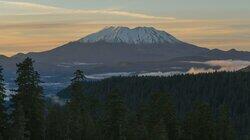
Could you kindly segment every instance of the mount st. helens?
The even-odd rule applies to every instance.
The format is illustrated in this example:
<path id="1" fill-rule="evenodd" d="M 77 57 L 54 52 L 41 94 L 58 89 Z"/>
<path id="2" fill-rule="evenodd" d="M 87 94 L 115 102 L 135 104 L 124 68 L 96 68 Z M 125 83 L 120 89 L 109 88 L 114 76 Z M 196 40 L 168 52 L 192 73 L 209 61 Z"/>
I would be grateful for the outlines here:
<path id="1" fill-rule="evenodd" d="M 142 27 L 136 27 L 138 28 L 131 29 L 127 27 L 108 27 L 110 28 L 105 28 L 102 30 L 98 32 L 87 36 L 79 40 L 80 42 L 87 43 L 93 43 L 103 41 L 111 43 L 117 43 L 136 44 L 165 44 L 163 43 L 174 44 L 179 43 L 181 42 L 171 35 L 163 31 L 156 30 L 155 28 L 149 27 L 150 28 Z"/>
<path id="2" fill-rule="evenodd" d="M 222 60 L 230 59 L 237 60 L 250 60 L 250 52 L 241 52 L 236 50 L 224 51 L 216 49 L 211 50 L 183 42 L 164 31 L 158 30 L 152 27 L 139 27 L 131 29 L 126 27 L 108 27 L 96 33 L 91 34 L 81 39 L 66 44 L 57 48 L 47 51 L 37 53 L 19 54 L 8 58 L 3 56 L 1 57 L 0 62 L 3 66 L 7 75 L 7 79 L 11 79 L 15 74 L 15 64 L 27 57 L 31 57 L 36 61 L 35 65 L 36 69 L 40 72 L 46 85 L 53 86 L 56 88 L 60 88 L 60 83 L 63 82 L 68 81 L 74 70 L 81 69 L 89 75 L 94 74 L 109 73 L 106 75 L 112 75 L 112 73 L 131 73 L 136 74 L 144 72 L 164 72 L 175 71 L 186 72 L 192 67 L 206 67 L 204 68 L 212 67 L 205 64 L 199 63 L 187 63 L 193 61 Z"/>

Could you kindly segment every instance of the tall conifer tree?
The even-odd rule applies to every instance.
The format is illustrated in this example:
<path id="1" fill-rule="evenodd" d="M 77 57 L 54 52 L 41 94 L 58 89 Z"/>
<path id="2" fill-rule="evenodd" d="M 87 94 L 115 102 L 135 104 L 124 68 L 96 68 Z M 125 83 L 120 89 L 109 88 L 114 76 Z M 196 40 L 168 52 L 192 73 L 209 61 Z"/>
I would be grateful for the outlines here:
<path id="1" fill-rule="evenodd" d="M 184 133 L 182 137 L 183 140 L 211 140 L 215 139 L 215 125 L 213 119 L 212 112 L 210 108 L 207 104 L 203 103 L 197 103 L 192 112 L 188 114 L 183 127 Z"/>
<path id="2" fill-rule="evenodd" d="M 67 134 L 70 139 L 79 140 L 84 139 L 88 140 L 89 139 L 93 139 L 95 131 L 93 128 L 94 127 L 93 120 L 90 115 L 87 108 L 87 102 L 85 98 L 85 96 L 83 92 L 83 82 L 86 78 L 81 70 L 77 70 L 74 74 L 74 78 L 72 79 L 71 88 L 70 99 L 68 103 L 67 102 L 68 117 L 67 126 L 68 124 L 68 129 Z"/>
<path id="3" fill-rule="evenodd" d="M 229 110 L 226 105 L 221 105 L 223 106 L 220 106 L 219 110 L 219 114 L 216 125 L 216 139 L 219 140 L 233 140 L 235 139 L 234 135 L 235 133 L 232 125 L 230 121 L 230 119 Z"/>
<path id="4" fill-rule="evenodd" d="M 177 140 L 178 138 L 178 127 L 176 115 L 174 108 L 170 100 L 168 95 L 163 93 L 155 93 L 153 94 L 152 94 L 150 103 L 149 104 L 149 126 L 148 124 L 150 130 L 148 130 L 152 133 L 150 137 L 153 138 L 159 135 L 160 134 L 162 139 L 164 137 L 169 140 Z"/>
<path id="5" fill-rule="evenodd" d="M 66 139 L 66 135 L 65 131 L 66 131 L 65 127 L 66 115 L 64 109 L 63 111 L 64 107 L 65 106 L 61 106 L 56 104 L 55 105 L 51 105 L 48 109 L 48 114 L 46 120 L 46 140 L 62 140 Z"/>
<path id="6" fill-rule="evenodd" d="M 84 120 L 83 97 L 84 97 L 82 91 L 83 93 L 83 87 L 82 83 L 84 79 L 84 76 L 82 71 L 78 70 L 74 73 L 74 76 L 72 80 L 71 79 L 71 83 L 70 87 L 71 87 L 69 103 L 68 101 L 67 106 L 67 110 L 68 114 L 67 121 L 68 130 L 67 131 L 68 138 L 76 140 L 80 140 L 83 139 L 84 134 L 82 133 L 84 130 L 84 125 L 83 127 L 84 121 Z"/>
<path id="7" fill-rule="evenodd" d="M 13 96 L 12 100 L 14 109 L 13 113 L 18 112 L 23 112 L 25 120 L 25 133 L 29 133 L 29 138 L 32 140 L 43 140 L 44 138 L 45 131 L 44 126 L 44 119 L 45 111 L 43 95 L 43 90 L 41 86 L 40 87 L 41 80 L 40 82 L 40 77 L 37 71 L 35 71 L 33 65 L 34 61 L 30 58 L 26 58 L 22 63 L 17 64 L 17 80 L 16 78 L 17 91 L 16 89 L 17 94 Z M 20 124 L 19 120 L 13 120 L 13 122 Z M 16 119 L 20 117 L 16 116 L 11 118 Z M 22 109 L 19 109 L 21 105 Z"/>
<path id="8" fill-rule="evenodd" d="M 12 113 L 12 118 L 11 131 L 9 137 L 12 140 L 30 140 L 30 131 L 26 129 L 26 126 L 27 122 L 25 116 L 22 104 L 21 104 L 17 102 L 16 103 L 16 107 L 14 111 Z"/>
<path id="9" fill-rule="evenodd" d="M 108 140 L 125 140 L 126 138 L 126 133 L 125 135 L 126 129 L 126 108 L 124 103 L 122 99 L 118 93 L 113 92 L 108 95 L 107 100 L 105 106 L 104 126 L 103 131 L 104 129 L 104 138 Z"/>

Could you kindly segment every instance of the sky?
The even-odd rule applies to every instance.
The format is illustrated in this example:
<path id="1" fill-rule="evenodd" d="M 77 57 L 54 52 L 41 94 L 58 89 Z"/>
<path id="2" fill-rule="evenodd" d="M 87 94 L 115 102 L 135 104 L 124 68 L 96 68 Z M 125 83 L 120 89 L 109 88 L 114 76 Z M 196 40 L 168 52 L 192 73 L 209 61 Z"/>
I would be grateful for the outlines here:
<path id="1" fill-rule="evenodd" d="M 19 53 L 36 52 L 48 50 L 59 46 L 71 41 L 77 40 L 89 34 L 108 26 L 127 26 L 132 28 L 139 26 L 152 26 L 158 29 L 163 30 L 173 35 L 183 41 L 211 49 L 216 48 L 227 50 L 234 48 L 238 50 L 250 51 L 250 0 L 18 0 L 0 0 L 0 53 L 9 56 Z"/>

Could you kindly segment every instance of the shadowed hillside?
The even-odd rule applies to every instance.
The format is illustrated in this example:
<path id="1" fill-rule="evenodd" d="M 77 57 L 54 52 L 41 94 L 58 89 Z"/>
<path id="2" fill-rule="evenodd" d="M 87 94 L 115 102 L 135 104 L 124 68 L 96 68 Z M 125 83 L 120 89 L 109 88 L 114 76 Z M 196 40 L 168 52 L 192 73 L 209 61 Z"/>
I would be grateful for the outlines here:
<path id="1" fill-rule="evenodd" d="M 230 109 L 230 115 L 237 131 L 238 136 L 241 136 L 240 140 L 247 136 L 246 135 L 250 133 L 248 132 L 250 124 L 249 116 L 250 100 L 250 73 L 240 72 L 226 73 L 228 72 L 223 72 L 219 73 L 204 74 L 190 75 L 178 75 L 170 77 L 122 77 L 106 79 L 101 81 L 93 82 L 88 82 L 84 83 L 84 89 L 83 93 L 90 95 L 93 97 L 98 98 L 101 102 L 105 99 L 109 92 L 114 90 L 118 91 L 125 100 L 128 107 L 133 110 L 137 110 L 139 105 L 144 102 L 147 102 L 152 93 L 156 93 L 158 92 L 165 93 L 169 93 L 175 104 L 175 107 L 177 111 L 178 117 L 182 120 L 187 112 L 191 111 L 195 103 L 200 101 L 208 103 L 212 109 L 215 115 L 214 118 L 218 114 L 218 110 L 221 105 L 226 104 Z M 68 98 L 69 88 L 58 93 L 58 96 L 62 98 Z"/>

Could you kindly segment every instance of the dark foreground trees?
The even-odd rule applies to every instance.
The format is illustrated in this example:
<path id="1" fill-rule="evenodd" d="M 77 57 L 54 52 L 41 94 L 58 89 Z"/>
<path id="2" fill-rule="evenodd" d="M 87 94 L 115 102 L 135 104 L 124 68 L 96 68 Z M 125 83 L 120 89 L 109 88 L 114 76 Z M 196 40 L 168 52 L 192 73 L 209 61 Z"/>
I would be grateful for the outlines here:
<path id="1" fill-rule="evenodd" d="M 216 136 L 215 134 L 216 140 L 234 140 L 236 138 L 235 135 L 235 131 L 233 127 L 229 116 L 230 116 L 229 108 L 225 105 L 221 105 L 221 107 L 219 109 L 219 115 L 216 122 L 216 128 L 215 126 Z"/>
<path id="2" fill-rule="evenodd" d="M 45 124 L 44 120 L 45 114 L 45 109 L 43 95 L 43 90 L 41 86 L 39 85 L 41 81 L 38 72 L 34 70 L 33 64 L 33 60 L 29 58 L 27 58 L 21 63 L 17 64 L 17 77 L 16 82 L 17 88 L 16 93 L 12 98 L 12 103 L 13 111 L 11 115 L 11 126 L 12 132 L 10 136 L 11 139 L 24 139 L 39 140 L 43 140 L 45 135 Z"/>
<path id="3" fill-rule="evenodd" d="M 68 139 L 79 140 L 85 139 L 83 140 L 89 140 L 94 139 L 95 136 L 96 138 L 95 131 L 95 125 L 93 120 L 88 109 L 88 107 L 87 100 L 85 96 L 82 92 L 84 87 L 83 86 L 82 82 L 85 80 L 85 76 L 82 71 L 78 70 L 74 73 L 74 78 L 72 79 L 71 88 L 71 92 L 69 101 L 66 104 L 66 111 L 67 115 L 66 116 L 67 129 L 66 131 Z"/>
<path id="4" fill-rule="evenodd" d="M 89 108 L 92 100 L 90 100 L 91 94 L 87 94 L 83 92 L 85 87 L 84 82 L 84 77 L 82 71 L 76 71 L 74 79 L 70 87 L 70 97 L 68 102 L 58 110 L 53 112 L 57 112 L 63 109 L 65 113 L 64 121 L 61 121 L 61 125 L 52 121 L 50 127 L 59 125 L 59 128 L 54 128 L 49 130 L 53 133 L 63 127 L 68 128 L 65 132 L 65 137 L 60 139 L 82 139 L 114 140 L 201 140 L 216 140 L 235 139 L 233 125 L 231 124 L 229 111 L 222 107 L 219 114 L 213 114 L 211 107 L 208 103 L 194 100 L 192 109 L 182 119 L 178 118 L 173 101 L 169 94 L 162 92 L 152 92 L 149 98 L 145 99 L 142 98 L 136 101 L 140 101 L 139 106 L 134 107 L 129 106 L 125 99 L 124 94 L 121 94 L 119 88 L 110 88 L 109 82 L 105 87 L 110 92 L 100 97 L 100 96 L 95 97 L 99 102 L 95 108 Z M 92 115 L 93 110 L 98 110 L 96 114 Z"/>
<path id="5" fill-rule="evenodd" d="M 103 129 L 102 127 L 103 133 L 103 137 L 104 139 L 115 140 L 125 140 L 126 138 L 126 129 L 127 111 L 124 102 L 117 92 L 112 92 L 107 96 L 107 100 L 105 104 L 104 114 Z"/>
<path id="6" fill-rule="evenodd" d="M 149 118 L 148 117 L 149 125 L 149 133 L 153 133 L 154 134 L 150 135 L 150 139 L 156 138 L 159 137 L 159 139 L 177 140 L 179 137 L 179 131 L 177 119 L 175 110 L 168 94 L 164 93 L 153 93 L 151 97 L 151 101 L 149 103 L 149 112 L 148 110 Z"/>
<path id="7" fill-rule="evenodd" d="M 185 121 L 184 120 L 183 128 L 183 132 L 182 139 L 185 140 L 211 140 L 215 139 L 215 124 L 213 120 L 212 112 L 210 108 L 207 104 L 203 103 L 197 103 L 195 106 L 193 111 L 188 114 Z"/>

